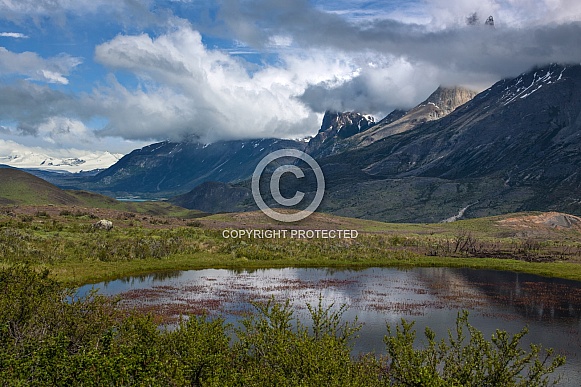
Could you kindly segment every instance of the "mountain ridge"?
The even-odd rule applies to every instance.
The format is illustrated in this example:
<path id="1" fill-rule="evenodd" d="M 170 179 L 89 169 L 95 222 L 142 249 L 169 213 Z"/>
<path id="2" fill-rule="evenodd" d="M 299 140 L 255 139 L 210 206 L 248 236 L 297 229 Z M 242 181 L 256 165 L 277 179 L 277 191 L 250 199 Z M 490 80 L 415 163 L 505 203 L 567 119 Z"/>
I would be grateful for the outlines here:
<path id="1" fill-rule="evenodd" d="M 354 136 L 351 140 L 355 142 L 357 147 L 367 146 L 377 141 L 389 136 L 411 130 L 424 123 L 442 118 L 453 112 L 457 108 L 468 102 L 475 97 L 478 93 L 463 87 L 445 87 L 439 86 L 429 97 L 397 120 L 381 122 L 365 133 Z"/>
<path id="2" fill-rule="evenodd" d="M 80 184 L 80 188 L 92 190 L 113 195 L 141 195 L 147 197 L 167 197 L 186 192 L 198 185 L 209 181 L 228 182 L 244 180 L 250 176 L 259 160 L 277 149 L 304 149 L 306 144 L 300 141 L 277 139 L 256 139 L 250 140 L 222 141 L 210 144 L 203 144 L 191 142 L 179 143 L 166 141 L 135 150 L 121 159 L 118 163 Z"/>
<path id="3" fill-rule="evenodd" d="M 487 216 L 529 210 L 553 210 L 576 214 L 581 214 L 581 178 L 581 66 L 550 65 L 524 73 L 517 77 L 500 81 L 438 120 L 421 123 L 415 128 L 380 139 L 367 146 L 355 148 L 337 154 L 318 158 L 326 177 L 327 191 L 320 210 L 338 215 L 404 222 L 436 222 L 451 218 Z"/>
<path id="4" fill-rule="evenodd" d="M 326 112 L 319 133 L 309 143 L 307 147 L 307 153 L 317 158 L 325 157 L 362 147 L 368 146 L 384 138 L 413 129 L 424 123 L 445 117 L 456 109 L 472 99 L 478 93 L 463 87 L 446 87 L 440 86 L 423 101 L 409 110 L 402 110 L 396 109 L 378 122 L 369 124 L 364 119 L 365 115 L 354 112 L 339 113 L 331 112 Z M 341 135 L 343 127 L 348 135 Z M 354 128 L 352 122 L 360 124 Z"/>

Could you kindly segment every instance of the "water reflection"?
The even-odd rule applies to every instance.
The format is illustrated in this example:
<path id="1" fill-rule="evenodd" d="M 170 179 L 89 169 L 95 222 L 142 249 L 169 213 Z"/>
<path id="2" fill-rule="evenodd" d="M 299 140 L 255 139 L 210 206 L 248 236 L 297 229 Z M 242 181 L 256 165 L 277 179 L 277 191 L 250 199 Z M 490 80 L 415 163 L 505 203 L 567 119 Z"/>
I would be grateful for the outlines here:
<path id="1" fill-rule="evenodd" d="M 137 275 L 129 277 L 122 278 L 114 281 L 118 281 L 127 284 L 133 284 L 137 282 L 152 282 L 154 283 L 176 278 L 180 277 L 182 275 L 182 271 L 176 270 L 174 271 L 164 271 L 143 275 Z M 108 281 L 104 283 L 107 284 L 112 281 Z"/>
<path id="2" fill-rule="evenodd" d="M 558 352 L 567 356 L 564 385 L 577 385 L 581 377 L 581 282 L 556 279 L 549 279 L 531 275 L 487 270 L 424 268 L 401 270 L 390 268 L 373 268 L 361 270 L 309 269 L 287 268 L 249 271 L 205 270 L 164 273 L 130 278 L 96 285 L 103 294 L 121 295 L 125 306 L 164 315 L 170 323 L 181 314 L 204 313 L 225 315 L 229 321 L 235 321 L 242 315 L 252 309 L 250 301 L 265 301 L 272 297 L 282 302 L 289 298 L 300 316 L 306 316 L 306 303 L 316 304 L 321 295 L 325 306 L 347 304 L 349 308 L 344 317 L 349 321 L 357 317 L 364 325 L 354 352 L 384 352 L 383 337 L 386 333 L 386 323 L 395 324 L 403 318 L 416 320 L 415 327 L 420 337 L 426 326 L 432 327 L 440 338 L 447 337 L 447 331 L 454 327 L 456 316 L 462 309 L 470 310 L 470 322 L 489 337 L 497 329 L 503 329 L 515 334 L 528 324 L 530 333 L 525 337 L 524 344 L 539 343 L 546 347 L 554 347 Z M 85 286 L 78 291 L 83 292 L 89 288 Z"/>
<path id="3" fill-rule="evenodd" d="M 525 318 L 552 321 L 572 318 L 577 320 L 581 319 L 581 286 L 579 282 L 560 279 L 546 279 L 541 281 L 538 277 L 526 274 L 487 270 L 459 270 L 456 274 L 473 287 L 480 289 L 491 301 L 503 306 L 509 307 Z"/>

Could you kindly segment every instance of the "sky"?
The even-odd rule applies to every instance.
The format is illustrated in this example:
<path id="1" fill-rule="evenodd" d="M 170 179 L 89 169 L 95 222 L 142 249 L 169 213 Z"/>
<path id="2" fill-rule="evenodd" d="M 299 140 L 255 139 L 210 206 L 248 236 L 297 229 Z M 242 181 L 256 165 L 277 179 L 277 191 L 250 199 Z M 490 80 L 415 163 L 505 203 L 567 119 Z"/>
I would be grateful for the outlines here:
<path id="1" fill-rule="evenodd" d="M 481 91 L 504 77 L 513 77 L 537 65 L 552 63 L 581 63 L 581 2 L 575 0 L 404 0 L 400 1 L 328 0 L 0 0 L 0 153 L 17 148 L 72 155 L 95 151 L 125 153 L 153 142 L 191 140 L 206 143 L 222 140 L 263 137 L 298 138 L 316 134 L 325 110 L 360 112 L 382 118 L 396 108 L 412 108 L 440 85 L 469 87 Z M 489 15 L 494 17 L 494 27 L 484 25 Z"/>

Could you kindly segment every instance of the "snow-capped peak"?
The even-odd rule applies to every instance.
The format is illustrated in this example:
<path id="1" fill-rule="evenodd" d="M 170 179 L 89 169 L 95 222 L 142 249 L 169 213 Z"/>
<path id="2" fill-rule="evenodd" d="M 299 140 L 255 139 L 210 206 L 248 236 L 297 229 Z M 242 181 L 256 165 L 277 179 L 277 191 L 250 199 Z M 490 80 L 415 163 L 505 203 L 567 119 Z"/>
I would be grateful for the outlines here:
<path id="1" fill-rule="evenodd" d="M 3 164 L 18 168 L 27 169 L 38 169 L 73 172 L 87 171 L 107 168 L 116 163 L 124 155 L 120 154 L 115 154 L 105 151 L 62 150 L 57 150 L 53 151 L 34 147 L 27 147 L 11 141 L 0 140 L 0 164 Z"/>

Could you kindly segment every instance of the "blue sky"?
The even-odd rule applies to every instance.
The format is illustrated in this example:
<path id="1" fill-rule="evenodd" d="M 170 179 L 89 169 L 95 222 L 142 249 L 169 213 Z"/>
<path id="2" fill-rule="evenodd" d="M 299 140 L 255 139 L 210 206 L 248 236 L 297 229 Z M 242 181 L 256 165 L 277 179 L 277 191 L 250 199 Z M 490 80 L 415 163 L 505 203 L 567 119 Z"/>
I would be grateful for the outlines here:
<path id="1" fill-rule="evenodd" d="M 317 133 L 324 110 L 355 110 L 381 118 L 395 108 L 410 108 L 424 99 L 440 85 L 462 85 L 481 90 L 503 77 L 517 75 L 533 66 L 554 62 L 581 62 L 581 4 L 576 0 L 418 0 L 414 1 L 312 0 L 217 0 L 0 0 L 0 153 L 16 147 L 42 149 L 48 152 L 106 151 L 125 153 L 154 141 L 190 139 L 207 142 L 225 139 L 264 137 L 297 138 Z M 476 26 L 467 26 L 466 18 L 476 12 L 479 20 Z M 484 20 L 491 15 L 496 19 L 494 28 L 484 26 Z"/>

